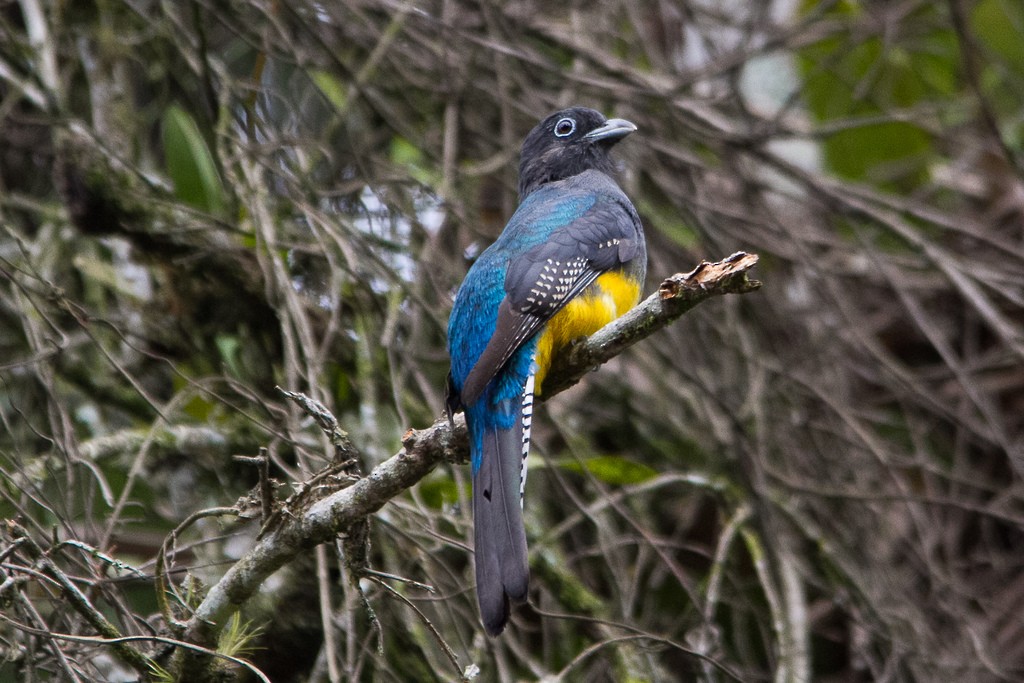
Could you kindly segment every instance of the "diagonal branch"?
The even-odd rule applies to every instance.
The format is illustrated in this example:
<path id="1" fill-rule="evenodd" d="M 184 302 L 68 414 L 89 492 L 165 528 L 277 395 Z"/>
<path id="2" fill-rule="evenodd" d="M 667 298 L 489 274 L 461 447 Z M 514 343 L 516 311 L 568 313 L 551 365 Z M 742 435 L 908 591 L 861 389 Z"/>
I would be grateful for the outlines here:
<path id="1" fill-rule="evenodd" d="M 621 317 L 607 325 L 585 340 L 564 350 L 555 358 L 544 384 L 544 397 L 548 398 L 576 384 L 588 372 L 619 354 L 632 345 L 669 325 L 694 307 L 713 296 L 728 294 L 743 294 L 760 288 L 761 282 L 748 279 L 747 273 L 758 261 L 758 255 L 739 252 L 715 263 L 703 261 L 689 273 L 673 275 L 662 282 L 659 290 Z"/>
<path id="2" fill-rule="evenodd" d="M 347 487 L 311 501 L 262 535 L 253 547 L 213 586 L 186 625 L 184 637 L 188 641 L 207 646 L 213 645 L 227 618 L 252 596 L 267 577 L 302 552 L 331 539 L 378 510 L 389 500 L 417 483 L 443 461 L 465 461 L 469 455 L 464 417 L 460 413 L 451 423 L 442 418 L 426 429 L 408 431 L 404 438 L 402 450 Z M 689 273 L 675 275 L 665 280 L 658 291 L 625 315 L 576 345 L 557 359 L 558 369 L 549 375 L 546 393 L 549 397 L 573 385 L 589 371 L 676 320 L 695 306 L 715 295 L 746 293 L 760 288 L 760 282 L 748 279 L 746 272 L 758 262 L 757 255 L 739 252 L 718 263 L 703 262 Z"/>

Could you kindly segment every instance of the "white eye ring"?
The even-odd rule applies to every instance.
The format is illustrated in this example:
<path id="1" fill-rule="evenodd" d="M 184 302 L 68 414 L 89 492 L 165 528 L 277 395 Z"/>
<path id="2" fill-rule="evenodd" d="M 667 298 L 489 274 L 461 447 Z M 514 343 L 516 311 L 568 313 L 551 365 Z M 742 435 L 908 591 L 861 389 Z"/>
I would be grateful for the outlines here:
<path id="1" fill-rule="evenodd" d="M 566 137 L 572 134 L 576 128 L 576 123 L 574 119 L 567 117 L 565 117 L 556 122 L 553 130 L 556 137 Z"/>

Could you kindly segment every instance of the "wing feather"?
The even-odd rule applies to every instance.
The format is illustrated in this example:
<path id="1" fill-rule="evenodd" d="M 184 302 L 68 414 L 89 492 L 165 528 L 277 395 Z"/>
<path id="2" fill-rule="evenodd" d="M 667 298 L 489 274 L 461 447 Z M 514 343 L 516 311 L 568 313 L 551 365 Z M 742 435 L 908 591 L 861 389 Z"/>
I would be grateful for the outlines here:
<path id="1" fill-rule="evenodd" d="M 640 250 L 639 220 L 633 206 L 614 197 L 596 203 L 579 217 L 553 232 L 548 239 L 532 248 L 509 263 L 504 285 L 506 294 L 500 304 L 495 329 L 487 345 L 467 376 L 460 393 L 463 404 L 471 404 L 477 400 L 489 382 L 497 375 L 515 353 L 537 333 L 541 327 L 570 301 L 579 295 L 603 273 L 621 267 L 636 257 Z"/>

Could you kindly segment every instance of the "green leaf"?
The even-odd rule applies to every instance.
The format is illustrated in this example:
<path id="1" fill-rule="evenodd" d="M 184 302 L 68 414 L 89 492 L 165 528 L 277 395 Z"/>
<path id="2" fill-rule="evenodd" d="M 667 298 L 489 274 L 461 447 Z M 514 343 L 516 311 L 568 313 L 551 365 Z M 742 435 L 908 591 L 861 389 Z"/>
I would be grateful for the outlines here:
<path id="1" fill-rule="evenodd" d="M 1024 74 L 1024 4 L 1002 0 L 983 0 L 975 6 L 971 16 L 971 28 L 982 43 L 1005 60 L 1019 74 Z"/>
<path id="2" fill-rule="evenodd" d="M 825 155 L 830 167 L 847 178 L 869 180 L 884 186 L 893 181 L 923 172 L 931 145 L 929 135 L 915 125 L 902 122 L 890 122 L 856 127 L 836 133 L 829 138 L 825 145 Z"/>
<path id="3" fill-rule="evenodd" d="M 175 195 L 181 200 L 199 209 L 212 213 L 219 214 L 224 212 L 226 203 L 224 188 L 211 152 L 194 119 L 188 112 L 175 104 L 164 112 L 162 130 L 166 170 L 174 186 Z"/>
<path id="4" fill-rule="evenodd" d="M 343 111 L 347 108 L 348 98 L 344 84 L 332 74 L 326 71 L 320 70 L 315 70 L 310 73 L 310 76 L 316 86 L 328 101 L 339 111 Z"/>
<path id="5" fill-rule="evenodd" d="M 884 188 L 908 191 L 927 180 L 928 169 L 937 154 L 930 133 L 923 127 L 903 118 L 907 112 L 918 106 L 932 107 L 936 102 L 947 101 L 962 85 L 959 78 L 960 60 L 955 35 L 947 28 L 934 28 L 909 35 L 902 41 L 884 40 L 876 35 L 865 37 L 853 30 L 835 34 L 802 48 L 798 54 L 805 81 L 804 96 L 811 114 L 819 121 L 843 121 L 846 125 L 823 139 L 823 151 L 828 166 L 843 177 L 871 182 Z M 857 3 L 839 2 L 829 13 L 844 17 L 862 12 Z M 934 18 L 935 8 L 924 6 L 918 10 L 921 26 L 942 25 Z"/>
<path id="6" fill-rule="evenodd" d="M 636 484 L 652 479 L 657 475 L 657 471 L 643 464 L 635 462 L 621 456 L 606 455 L 608 456 L 597 456 L 583 460 L 583 467 L 594 476 L 605 483 L 618 486 Z M 565 469 L 578 472 L 583 470 L 577 461 L 569 461 L 562 464 Z"/>
<path id="7" fill-rule="evenodd" d="M 1020 103 L 1021 81 L 1024 77 L 1024 3 L 1007 0 L 982 0 L 973 9 L 970 20 L 971 30 L 981 45 L 984 56 L 980 61 L 982 88 L 995 113 L 1007 143 L 1018 148 L 1024 146 L 1024 124 L 1020 116 Z"/>
<path id="8" fill-rule="evenodd" d="M 242 369 L 239 356 L 241 348 L 241 344 L 238 338 L 232 335 L 222 334 L 216 336 L 215 342 L 221 357 L 222 362 L 226 365 L 230 373 L 236 377 L 243 377 Z"/>
<path id="9" fill-rule="evenodd" d="M 422 150 L 408 140 L 399 136 L 392 137 L 389 153 L 391 161 L 398 166 L 405 167 L 416 181 L 424 185 L 430 186 L 436 184 L 438 179 L 427 167 Z"/>
<path id="10" fill-rule="evenodd" d="M 439 509 L 457 502 L 459 498 L 458 493 L 458 488 L 454 480 L 449 476 L 439 476 L 426 479 L 417 486 L 419 494 L 427 505 L 435 509 Z"/>
<path id="11" fill-rule="evenodd" d="M 182 412 L 192 418 L 196 421 L 202 423 L 210 421 L 216 408 L 215 404 L 200 394 L 196 394 L 185 403 L 182 407 Z"/>

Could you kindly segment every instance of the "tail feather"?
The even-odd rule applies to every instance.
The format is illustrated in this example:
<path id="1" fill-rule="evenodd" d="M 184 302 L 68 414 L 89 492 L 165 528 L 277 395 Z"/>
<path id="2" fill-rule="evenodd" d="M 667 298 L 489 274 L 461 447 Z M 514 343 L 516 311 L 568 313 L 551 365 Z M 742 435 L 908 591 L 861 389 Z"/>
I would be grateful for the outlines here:
<path id="1" fill-rule="evenodd" d="M 528 594 L 529 574 L 526 538 L 522 515 L 522 483 L 525 477 L 525 457 L 529 444 L 529 410 L 527 400 L 532 405 L 532 381 L 524 398 L 524 410 L 511 429 L 490 429 L 484 434 L 481 465 L 474 479 L 473 503 L 474 509 L 476 581 L 481 617 L 487 633 L 491 636 L 499 635 L 509 621 L 511 603 L 525 603 Z"/>
<path id="2" fill-rule="evenodd" d="M 522 401 L 522 415 L 521 419 L 522 439 L 520 482 L 520 507 L 524 507 L 527 472 L 527 460 L 530 448 L 535 381 L 535 373 L 531 373 L 528 377 L 524 389 L 524 393 Z"/>

